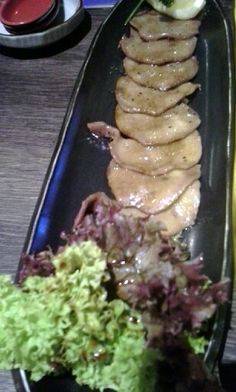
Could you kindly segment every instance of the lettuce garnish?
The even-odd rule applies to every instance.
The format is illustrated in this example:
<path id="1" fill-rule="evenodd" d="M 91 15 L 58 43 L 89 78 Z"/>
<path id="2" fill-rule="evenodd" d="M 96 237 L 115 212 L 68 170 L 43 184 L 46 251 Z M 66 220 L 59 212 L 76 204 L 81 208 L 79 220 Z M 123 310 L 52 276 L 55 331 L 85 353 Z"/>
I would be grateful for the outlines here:
<path id="1" fill-rule="evenodd" d="M 31 372 L 31 379 L 36 381 L 48 374 L 70 371 L 78 383 L 100 391 L 107 389 L 120 392 L 152 392 L 158 387 L 158 391 L 168 390 L 195 390 L 220 392 L 220 388 L 216 379 L 212 377 L 198 353 L 203 354 L 207 341 L 203 328 L 219 306 L 227 300 L 228 279 L 213 284 L 202 272 L 203 266 L 202 256 L 188 261 L 188 253 L 182 241 L 166 236 L 163 224 L 154 220 L 150 217 L 140 218 L 125 213 L 119 204 L 102 193 L 97 193 L 90 196 L 83 202 L 71 232 L 60 235 L 66 244 L 54 254 L 49 250 L 33 255 L 23 255 L 20 272 L 18 276 L 19 287 L 13 285 L 8 277 L 0 277 L 0 368 L 5 369 L 22 368 Z"/>
<path id="2" fill-rule="evenodd" d="M 107 300 L 107 292 L 103 285 L 109 280 L 106 263 L 105 255 L 97 245 L 90 240 L 65 247 L 63 251 L 51 259 L 55 269 L 55 274 L 48 277 L 30 276 L 24 282 L 21 288 L 14 286 L 8 277 L 0 276 L 0 368 L 5 369 L 22 368 L 31 372 L 31 379 L 37 381 L 45 375 L 53 372 L 57 372 L 63 369 L 71 371 L 79 384 L 102 390 L 109 388 L 121 392 L 129 391 L 140 392 L 153 390 L 156 375 L 155 368 L 158 351 L 145 348 L 144 339 L 144 331 L 140 318 L 140 314 L 120 299 Z"/>

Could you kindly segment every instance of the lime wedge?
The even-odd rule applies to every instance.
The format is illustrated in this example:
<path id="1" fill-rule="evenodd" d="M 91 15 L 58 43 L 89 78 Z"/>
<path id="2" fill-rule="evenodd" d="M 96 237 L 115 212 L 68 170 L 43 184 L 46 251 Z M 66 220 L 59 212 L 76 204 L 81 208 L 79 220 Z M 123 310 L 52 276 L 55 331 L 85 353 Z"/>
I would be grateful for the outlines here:
<path id="1" fill-rule="evenodd" d="M 161 1 L 157 0 L 147 0 L 148 3 L 151 4 L 154 9 L 160 12 L 168 15 L 173 17 L 177 19 L 189 19 L 195 17 L 202 9 L 205 5 L 206 4 L 206 0 L 175 0 L 172 6 L 168 7 L 165 6 Z"/>

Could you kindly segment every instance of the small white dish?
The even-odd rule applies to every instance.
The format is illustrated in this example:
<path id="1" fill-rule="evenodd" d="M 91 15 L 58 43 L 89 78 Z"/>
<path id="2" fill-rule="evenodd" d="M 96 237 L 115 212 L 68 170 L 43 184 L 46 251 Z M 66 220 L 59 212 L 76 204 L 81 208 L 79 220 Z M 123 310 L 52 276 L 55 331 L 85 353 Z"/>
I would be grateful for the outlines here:
<path id="1" fill-rule="evenodd" d="M 82 5 L 82 0 L 60 0 L 60 8 L 57 19 L 55 20 L 55 24 L 47 29 L 39 32 L 17 35 L 12 34 L 8 31 L 0 21 L 0 45 L 11 48 L 31 49 L 36 48 L 40 48 L 55 43 L 70 34 L 73 30 L 77 28 L 82 21 L 84 17 L 84 9 Z"/>

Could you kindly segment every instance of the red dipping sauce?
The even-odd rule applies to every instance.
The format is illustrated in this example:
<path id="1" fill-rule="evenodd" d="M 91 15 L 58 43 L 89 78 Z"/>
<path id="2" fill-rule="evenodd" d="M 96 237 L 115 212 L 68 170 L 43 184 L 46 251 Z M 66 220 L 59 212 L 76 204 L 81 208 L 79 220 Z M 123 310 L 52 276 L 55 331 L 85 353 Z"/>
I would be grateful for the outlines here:
<path id="1" fill-rule="evenodd" d="M 49 13 L 51 9 L 55 5 L 55 0 L 6 0 L 3 4 L 0 13 L 0 18 L 3 24 L 10 26 L 14 26 L 27 24 L 32 23 Z"/>

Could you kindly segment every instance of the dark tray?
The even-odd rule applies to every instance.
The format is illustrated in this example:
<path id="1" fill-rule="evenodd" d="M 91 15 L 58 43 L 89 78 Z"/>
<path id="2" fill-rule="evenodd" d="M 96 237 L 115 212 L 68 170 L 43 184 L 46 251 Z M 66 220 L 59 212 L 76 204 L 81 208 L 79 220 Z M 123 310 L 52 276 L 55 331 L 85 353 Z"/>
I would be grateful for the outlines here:
<path id="1" fill-rule="evenodd" d="M 130 0 L 123 0 L 112 11 L 110 15 L 98 32 L 92 44 L 89 54 L 79 75 L 68 109 L 58 141 L 31 224 L 24 249 L 27 252 L 39 252 L 49 244 L 54 250 L 58 247 L 61 230 L 69 231 L 83 199 L 93 192 L 104 191 L 110 195 L 106 179 L 106 169 L 110 160 L 110 153 L 103 143 L 95 140 L 87 130 L 86 124 L 91 121 L 102 120 L 114 125 L 114 112 L 115 104 L 114 91 L 116 80 L 122 72 L 122 55 L 118 48 L 118 43 L 127 29 L 124 22 L 138 1 Z M 190 100 L 190 104 L 200 115 L 202 122 L 199 129 L 202 139 L 203 147 L 201 187 L 201 204 L 196 224 L 184 233 L 193 258 L 202 252 L 205 262 L 205 271 L 214 282 L 228 275 L 233 282 L 232 261 L 231 199 L 232 189 L 234 144 L 234 76 L 233 35 L 230 21 L 231 13 L 223 11 L 217 0 L 209 0 L 201 16 L 202 23 L 196 51 L 199 62 L 199 72 L 194 81 L 201 84 L 201 91 L 196 93 Z M 23 371 L 13 372 L 17 390 L 22 392 L 85 391 L 86 389 L 78 387 L 69 376 L 60 378 L 48 377 L 36 384 L 28 384 L 27 377 Z M 229 325 L 230 304 L 225 304 L 217 314 L 205 360 L 212 371 L 220 357 Z"/>

